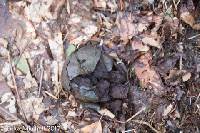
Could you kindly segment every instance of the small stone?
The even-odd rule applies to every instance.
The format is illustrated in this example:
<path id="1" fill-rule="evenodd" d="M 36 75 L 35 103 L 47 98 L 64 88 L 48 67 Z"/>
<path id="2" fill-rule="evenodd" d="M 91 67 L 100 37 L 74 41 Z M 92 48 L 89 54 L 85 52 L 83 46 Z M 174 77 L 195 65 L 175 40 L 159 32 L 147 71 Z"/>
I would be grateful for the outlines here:
<path id="1" fill-rule="evenodd" d="M 84 86 L 79 86 L 76 84 L 72 83 L 71 88 L 72 86 L 72 93 L 74 94 L 75 98 L 76 98 L 83 102 L 98 102 L 99 100 L 99 99 L 96 94 L 94 90 L 92 88 Z"/>
<path id="2" fill-rule="evenodd" d="M 77 55 L 77 59 L 81 68 L 83 72 L 82 74 L 87 74 L 94 71 L 99 60 L 101 55 L 101 53 L 100 49 L 98 49 L 92 46 L 88 45 L 88 46 L 83 47 L 78 50 L 76 54 Z"/>
<path id="3" fill-rule="evenodd" d="M 69 63 L 67 65 L 67 70 L 66 70 L 68 73 L 69 79 L 71 80 L 75 77 L 81 74 L 81 69 L 78 61 L 76 57 L 76 55 L 72 55 L 70 59 L 69 58 Z"/>
<path id="4" fill-rule="evenodd" d="M 106 55 L 102 55 L 102 58 L 104 63 L 107 70 L 107 71 L 111 71 L 113 66 L 113 61 L 111 57 L 110 59 L 110 57 Z"/>

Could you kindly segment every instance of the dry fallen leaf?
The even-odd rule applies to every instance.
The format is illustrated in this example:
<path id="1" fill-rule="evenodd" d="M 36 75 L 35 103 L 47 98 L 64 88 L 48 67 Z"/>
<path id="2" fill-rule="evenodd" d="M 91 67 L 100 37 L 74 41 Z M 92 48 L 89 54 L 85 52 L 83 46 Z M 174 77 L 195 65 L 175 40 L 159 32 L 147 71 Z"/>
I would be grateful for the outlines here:
<path id="1" fill-rule="evenodd" d="M 159 48 L 161 48 L 161 40 L 160 36 L 156 35 L 158 34 L 145 35 L 147 34 L 143 35 L 142 41 L 144 44 Z"/>
<path id="2" fill-rule="evenodd" d="M 152 59 L 152 56 L 150 52 L 148 52 L 146 53 L 137 59 L 136 62 L 134 66 L 136 75 L 140 81 L 142 87 L 147 88 L 151 87 L 152 88 L 153 88 L 155 94 L 160 95 L 162 95 L 164 91 L 164 87 L 161 79 L 159 74 L 149 65 L 151 64 L 149 64 Z"/>
<path id="3" fill-rule="evenodd" d="M 69 42 L 69 44 L 79 45 L 84 43 L 84 42 L 89 40 L 98 30 L 98 28 L 96 22 L 92 20 L 96 17 L 96 16 L 90 12 L 90 6 L 88 5 L 92 5 L 92 1 L 83 1 L 79 2 L 77 1 L 73 1 L 71 7 L 73 10 L 70 15 L 67 23 L 69 26 L 68 30 L 67 35 L 66 37 Z M 85 15 L 86 14 L 88 15 Z"/>
<path id="4" fill-rule="evenodd" d="M 119 30 L 121 40 L 125 41 L 125 42 L 129 39 L 130 39 L 134 36 L 138 34 L 137 28 L 137 24 L 135 24 L 132 22 L 134 18 L 133 17 L 131 14 L 127 16 L 126 16 L 122 14 L 118 14 L 116 22 L 117 26 Z"/>
<path id="5" fill-rule="evenodd" d="M 80 129 L 75 130 L 75 133 L 102 133 L 102 126 L 100 121 L 93 123 L 84 127 Z"/>
<path id="6" fill-rule="evenodd" d="M 8 52 L 7 48 L 8 44 L 8 41 L 6 39 L 2 38 L 0 38 L 0 56 L 3 57 L 7 57 L 9 52 Z"/>
<path id="7" fill-rule="evenodd" d="M 164 109 L 163 116 L 167 116 L 172 110 L 173 109 L 173 105 L 171 104 L 169 105 Z"/>
<path id="8" fill-rule="evenodd" d="M 196 23 L 194 16 L 190 13 L 186 7 L 182 6 L 180 10 L 181 14 L 180 15 L 181 20 L 183 20 L 186 24 L 190 25 L 193 29 L 198 30 L 200 30 L 200 23 Z"/>
<path id="9" fill-rule="evenodd" d="M 101 115 L 104 115 L 109 117 L 113 119 L 114 117 L 115 119 L 115 115 L 107 109 L 100 109 L 102 110 L 98 111 Z"/>
<path id="10" fill-rule="evenodd" d="M 31 97 L 30 97 L 26 99 L 21 100 L 21 104 L 23 105 L 23 110 L 27 120 L 30 121 L 32 120 L 33 117 L 36 121 L 37 120 L 39 119 L 39 115 L 45 110 L 45 106 L 43 102 L 42 103 L 43 98 L 38 98 L 33 96 Z M 22 113 L 21 111 L 20 113 Z"/>
<path id="11" fill-rule="evenodd" d="M 94 3 L 95 7 L 106 9 L 106 4 L 107 6 L 106 1 L 107 0 L 94 0 Z"/>
<path id="12" fill-rule="evenodd" d="M 150 44 L 148 45 L 154 46 L 160 48 L 160 37 L 156 34 L 155 33 L 157 32 L 161 25 L 163 20 L 163 16 L 162 14 L 158 15 L 153 15 L 153 13 L 151 12 L 149 12 L 144 15 L 145 14 L 129 14 L 123 13 L 125 14 L 119 13 L 117 16 L 116 23 L 118 30 L 121 41 L 122 39 L 125 43 L 126 42 L 134 36 L 136 36 L 143 32 L 147 30 L 151 23 L 155 23 L 155 25 L 151 30 L 153 34 L 150 36 L 148 36 L 148 39 L 145 35 L 146 38 L 144 38 L 144 42 L 147 43 L 147 41 L 151 41 L 149 42 Z M 150 42 L 153 41 L 152 43 Z"/>
<path id="13" fill-rule="evenodd" d="M 150 49 L 149 48 L 147 45 L 143 44 L 141 40 L 137 40 L 135 38 L 132 42 L 132 48 L 133 50 L 137 50 L 142 52 L 146 52 Z"/>
<path id="14" fill-rule="evenodd" d="M 189 72 L 185 74 L 182 76 L 182 78 L 183 82 L 188 81 L 191 77 L 191 73 Z"/>
<path id="15" fill-rule="evenodd" d="M 166 22 L 163 24 L 162 31 L 162 35 L 166 38 L 171 38 L 173 36 L 177 36 L 177 32 L 181 32 L 181 28 L 179 24 L 180 24 L 180 21 L 177 17 L 173 17 L 173 18 L 169 16 L 166 16 L 164 21 Z"/>
<path id="16" fill-rule="evenodd" d="M 39 0 L 31 0 L 31 4 L 25 8 L 25 13 L 28 19 L 32 21 L 33 22 L 39 23 L 40 22 L 45 18 L 46 19 L 57 19 L 57 14 L 65 2 L 65 0 L 41 0 L 43 1 Z"/>

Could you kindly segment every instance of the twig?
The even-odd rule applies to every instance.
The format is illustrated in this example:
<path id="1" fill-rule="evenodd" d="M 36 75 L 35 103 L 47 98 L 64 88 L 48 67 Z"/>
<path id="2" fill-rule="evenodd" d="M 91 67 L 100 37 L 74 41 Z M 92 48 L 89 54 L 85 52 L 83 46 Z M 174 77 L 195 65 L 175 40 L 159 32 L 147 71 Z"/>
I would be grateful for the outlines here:
<path id="1" fill-rule="evenodd" d="M 38 97 L 40 97 L 42 85 L 42 81 L 44 73 L 44 69 L 41 70 L 40 81 L 38 94 Z"/>
<path id="2" fill-rule="evenodd" d="M 183 59 L 182 55 L 180 55 L 179 68 L 181 71 L 183 67 Z"/>
<path id="3" fill-rule="evenodd" d="M 195 38 L 199 36 L 200 36 L 200 34 L 199 34 L 192 36 L 188 38 L 190 40 Z"/>
<path id="4" fill-rule="evenodd" d="M 130 118 L 126 120 L 126 123 L 130 121 L 135 118 L 135 117 L 147 109 L 146 108 L 145 106 L 140 109 L 142 110 L 140 110 Z"/>
<path id="5" fill-rule="evenodd" d="M 180 0 L 178 0 L 176 3 L 175 0 L 173 0 L 173 3 L 176 10 L 177 10 L 177 7 L 180 2 Z"/>
<path id="6" fill-rule="evenodd" d="M 196 99 L 195 104 L 196 106 L 197 104 L 197 103 L 200 97 L 200 93 L 199 93 Z"/>
<path id="7" fill-rule="evenodd" d="M 23 116 L 26 120 L 26 117 L 23 109 L 21 105 L 21 101 L 18 90 L 15 78 L 14 72 L 12 66 L 11 58 L 10 55 L 10 51 L 8 54 L 8 60 L 10 64 L 11 67 L 10 68 L 13 82 L 13 86 L 15 90 L 16 91 L 18 104 L 20 108 L 22 111 Z"/>
<path id="8" fill-rule="evenodd" d="M 8 61 L 11 67 L 12 68 L 10 68 L 13 82 L 13 85 L 17 95 L 17 99 L 20 101 L 21 101 L 20 98 L 17 86 L 14 73 L 12 66 L 11 58 L 10 55 L 10 51 L 8 54 Z"/>
<path id="9" fill-rule="evenodd" d="M 122 133 L 126 133 L 130 132 L 135 131 L 135 129 L 130 129 L 125 131 Z"/>
<path id="10" fill-rule="evenodd" d="M 153 127 L 147 122 L 140 120 L 133 120 L 135 117 L 141 113 L 146 110 L 146 107 L 142 107 L 138 112 L 124 122 L 122 121 L 117 121 L 118 123 L 122 123 L 123 124 L 127 123 L 131 121 L 131 122 L 135 122 L 136 123 L 145 125 L 149 127 L 156 133 L 161 133 Z M 128 132 L 132 130 L 130 130 L 125 131 Z"/>
<path id="11" fill-rule="evenodd" d="M 124 124 L 129 122 L 133 119 L 138 115 L 147 109 L 145 108 L 147 107 L 142 107 L 140 110 L 131 117 L 125 121 L 116 121 L 119 123 Z"/>
<path id="12" fill-rule="evenodd" d="M 57 100 L 58 98 L 52 94 L 47 91 L 44 91 L 44 93 L 45 93 L 51 97 Z"/>
<path id="13" fill-rule="evenodd" d="M 149 127 L 150 129 L 151 127 L 151 131 L 152 130 L 156 133 L 161 133 L 161 132 L 157 130 L 153 127 L 147 122 L 140 120 L 132 120 L 132 122 L 145 125 Z"/>
<path id="14" fill-rule="evenodd" d="M 40 97 L 42 85 L 43 76 L 44 74 L 43 61 L 45 59 L 41 58 L 43 59 L 40 61 L 40 67 L 41 71 L 40 80 L 38 93 L 38 97 Z"/>

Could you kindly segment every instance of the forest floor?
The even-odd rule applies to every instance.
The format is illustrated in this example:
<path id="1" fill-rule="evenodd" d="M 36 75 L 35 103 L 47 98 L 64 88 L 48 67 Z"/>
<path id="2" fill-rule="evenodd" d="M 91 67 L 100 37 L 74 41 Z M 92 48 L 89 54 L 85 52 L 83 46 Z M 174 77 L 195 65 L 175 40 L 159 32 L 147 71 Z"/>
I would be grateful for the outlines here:
<path id="1" fill-rule="evenodd" d="M 200 31 L 200 1 L 196 0 L 0 0 L 0 128 L 2 132 L 41 132 L 94 133 L 110 133 L 114 132 L 131 133 L 182 133 L 200 133 Z"/>

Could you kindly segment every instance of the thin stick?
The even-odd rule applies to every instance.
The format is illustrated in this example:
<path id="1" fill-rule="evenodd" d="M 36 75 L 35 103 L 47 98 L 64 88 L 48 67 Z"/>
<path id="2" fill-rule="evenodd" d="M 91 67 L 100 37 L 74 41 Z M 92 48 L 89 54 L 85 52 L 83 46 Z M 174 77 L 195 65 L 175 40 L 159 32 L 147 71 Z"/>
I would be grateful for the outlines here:
<path id="1" fill-rule="evenodd" d="M 179 68 L 181 71 L 183 66 L 182 59 L 182 55 L 180 57 Z"/>
<path id="2" fill-rule="evenodd" d="M 45 93 L 53 98 L 57 100 L 58 98 L 52 94 L 47 91 L 44 91 L 44 93 Z"/>
<path id="3" fill-rule="evenodd" d="M 153 127 L 147 122 L 140 120 L 132 120 L 132 122 L 145 125 L 149 127 L 150 129 L 151 127 L 151 131 L 152 130 L 156 133 L 161 133 L 161 132 L 157 130 Z"/>
<path id="4" fill-rule="evenodd" d="M 190 40 L 195 38 L 199 36 L 200 36 L 200 34 L 196 34 L 198 35 L 195 35 L 191 37 L 187 38 Z"/>
<path id="5" fill-rule="evenodd" d="M 130 121 L 135 118 L 135 117 L 141 113 L 146 110 L 146 107 L 142 107 L 139 111 L 130 118 L 126 120 L 126 123 Z"/>
<path id="6" fill-rule="evenodd" d="M 142 107 L 140 110 L 131 117 L 125 121 L 116 121 L 119 123 L 123 124 L 127 123 L 133 119 L 138 115 L 147 109 L 145 108 L 147 107 Z"/>
<path id="7" fill-rule="evenodd" d="M 196 99 L 195 103 L 196 105 L 200 97 L 200 93 L 199 93 Z"/>
<path id="8" fill-rule="evenodd" d="M 10 55 L 10 51 L 8 54 L 8 59 L 10 66 L 11 64 L 11 69 L 10 67 L 12 77 L 13 83 L 14 86 L 13 86 L 15 90 L 16 91 L 18 104 L 20 108 L 22 111 L 23 116 L 26 120 L 26 117 L 23 109 L 21 105 L 21 101 L 18 90 L 15 78 L 14 72 L 12 66 L 11 58 Z"/>
<path id="9" fill-rule="evenodd" d="M 136 123 L 145 125 L 149 127 L 156 133 L 161 133 L 153 127 L 147 122 L 139 120 L 133 120 L 135 117 L 141 113 L 146 110 L 146 107 L 142 107 L 138 112 L 124 122 L 122 121 L 116 121 L 123 124 L 127 123 L 131 121 Z M 127 130 L 126 132 L 128 132 Z M 129 131 L 130 131 L 130 130 L 129 129 Z"/>
<path id="10" fill-rule="evenodd" d="M 8 59 L 9 63 L 11 66 L 11 68 L 10 68 L 13 82 L 13 85 L 17 95 L 17 99 L 20 101 L 21 101 L 20 98 L 17 86 L 14 73 L 12 66 L 11 57 L 10 58 L 10 53 L 8 53 Z"/>
<path id="11" fill-rule="evenodd" d="M 44 69 L 42 67 L 40 78 L 40 83 L 39 88 L 38 97 L 40 97 L 42 85 L 42 81 L 44 73 Z"/>
<path id="12" fill-rule="evenodd" d="M 40 63 L 40 67 L 41 71 L 40 80 L 38 93 L 38 97 L 40 97 L 42 85 L 43 76 L 44 74 L 43 61 L 44 60 L 43 57 Z"/>
<path id="13" fill-rule="evenodd" d="M 126 133 L 130 132 L 135 131 L 135 129 L 130 129 L 125 131 L 122 133 Z"/>

